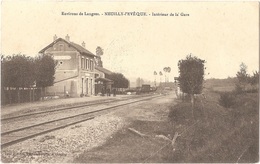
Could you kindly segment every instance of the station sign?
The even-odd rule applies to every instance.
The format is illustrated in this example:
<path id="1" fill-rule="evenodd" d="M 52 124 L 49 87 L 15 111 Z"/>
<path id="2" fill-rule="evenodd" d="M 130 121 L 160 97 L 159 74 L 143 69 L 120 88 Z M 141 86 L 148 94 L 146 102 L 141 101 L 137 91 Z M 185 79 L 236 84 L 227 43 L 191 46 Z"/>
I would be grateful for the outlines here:
<path id="1" fill-rule="evenodd" d="M 71 58 L 71 56 L 54 56 L 54 58 L 53 56 L 54 60 L 70 60 Z"/>

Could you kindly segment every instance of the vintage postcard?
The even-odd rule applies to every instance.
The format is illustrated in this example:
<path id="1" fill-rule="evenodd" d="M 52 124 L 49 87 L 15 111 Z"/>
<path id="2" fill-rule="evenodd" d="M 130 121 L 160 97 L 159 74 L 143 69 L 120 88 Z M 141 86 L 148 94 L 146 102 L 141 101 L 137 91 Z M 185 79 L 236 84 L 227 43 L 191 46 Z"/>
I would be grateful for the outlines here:
<path id="1" fill-rule="evenodd" d="M 65 1 L 1 0 L 1 162 L 6 163 L 181 163 L 255 163 L 259 161 L 259 2 L 201 1 L 85 1 L 81 0 Z"/>

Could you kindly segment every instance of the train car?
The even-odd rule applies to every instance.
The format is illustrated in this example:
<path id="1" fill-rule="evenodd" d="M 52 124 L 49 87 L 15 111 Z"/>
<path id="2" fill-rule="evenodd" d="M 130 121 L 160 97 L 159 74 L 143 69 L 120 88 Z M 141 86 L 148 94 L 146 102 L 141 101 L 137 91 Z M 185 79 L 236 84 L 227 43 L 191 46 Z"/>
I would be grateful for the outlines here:
<path id="1" fill-rule="evenodd" d="M 147 84 L 143 84 L 141 88 L 141 92 L 143 93 L 147 93 L 151 92 L 151 86 Z"/>

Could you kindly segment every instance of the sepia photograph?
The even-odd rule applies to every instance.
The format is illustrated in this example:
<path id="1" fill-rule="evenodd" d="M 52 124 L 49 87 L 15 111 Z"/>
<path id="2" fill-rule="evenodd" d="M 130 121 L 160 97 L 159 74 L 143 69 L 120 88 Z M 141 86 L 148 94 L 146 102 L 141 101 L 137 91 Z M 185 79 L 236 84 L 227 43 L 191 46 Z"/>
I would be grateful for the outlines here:
<path id="1" fill-rule="evenodd" d="M 1 163 L 7 163 L 259 163 L 259 18 L 260 9 L 258 1 L 170 1 L 138 1 L 46 0 L 1 0 L 1 7 Z"/>

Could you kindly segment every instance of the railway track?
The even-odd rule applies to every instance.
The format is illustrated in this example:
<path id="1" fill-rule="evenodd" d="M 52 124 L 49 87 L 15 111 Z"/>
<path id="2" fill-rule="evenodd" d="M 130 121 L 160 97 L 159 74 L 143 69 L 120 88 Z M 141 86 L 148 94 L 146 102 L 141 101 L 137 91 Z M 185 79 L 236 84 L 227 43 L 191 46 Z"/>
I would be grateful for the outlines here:
<path id="1" fill-rule="evenodd" d="M 122 98 L 124 99 L 119 99 L 104 101 L 103 100 L 93 101 L 92 102 L 79 105 L 67 107 L 52 109 L 42 111 L 38 112 L 33 112 L 26 114 L 21 114 L 17 116 L 2 117 L 1 120 L 2 123 L 6 121 L 12 120 L 20 118 L 24 118 L 26 117 L 33 116 L 41 114 L 50 113 L 54 112 L 61 111 L 69 110 L 75 108 L 87 107 L 90 106 L 97 105 L 97 103 L 101 104 L 105 104 L 117 102 L 128 100 L 130 98 Z M 137 97 L 132 98 L 132 99 L 136 99 L 141 97 L 139 96 Z M 148 97 L 151 95 L 147 95 L 144 97 Z"/>
<path id="2" fill-rule="evenodd" d="M 40 135 L 53 131 L 82 122 L 93 119 L 97 116 L 104 114 L 105 114 L 116 108 L 134 103 L 135 103 L 152 99 L 160 96 L 161 95 L 157 95 L 155 96 L 149 96 L 136 100 L 130 101 L 123 103 L 102 108 L 92 111 L 74 115 L 57 119 L 43 122 L 36 124 L 19 128 L 7 131 L 1 133 L 1 147 L 4 148 L 17 143 L 34 137 Z M 70 107 L 73 108 L 82 108 L 82 106 L 78 106 L 76 107 Z"/>

